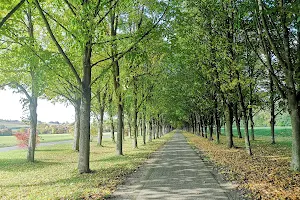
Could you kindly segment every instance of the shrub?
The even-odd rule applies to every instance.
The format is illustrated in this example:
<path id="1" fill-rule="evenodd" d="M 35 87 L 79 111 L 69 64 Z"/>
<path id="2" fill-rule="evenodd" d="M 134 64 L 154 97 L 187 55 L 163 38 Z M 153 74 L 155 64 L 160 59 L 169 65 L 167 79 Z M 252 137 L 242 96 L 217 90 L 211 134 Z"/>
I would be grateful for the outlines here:
<path id="1" fill-rule="evenodd" d="M 30 129 L 27 129 L 27 130 L 20 132 L 22 131 L 15 133 L 15 137 L 16 137 L 19 143 L 18 146 L 22 148 L 24 148 L 28 147 L 30 134 Z M 36 134 L 36 143 L 37 145 L 40 141 L 40 139 L 37 133 Z"/>

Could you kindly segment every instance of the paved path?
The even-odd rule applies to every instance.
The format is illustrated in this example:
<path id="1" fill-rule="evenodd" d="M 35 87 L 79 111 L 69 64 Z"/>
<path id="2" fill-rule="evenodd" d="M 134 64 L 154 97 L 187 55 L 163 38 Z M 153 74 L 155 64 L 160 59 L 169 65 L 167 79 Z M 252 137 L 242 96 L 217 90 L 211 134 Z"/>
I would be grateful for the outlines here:
<path id="1" fill-rule="evenodd" d="M 48 142 L 42 143 L 40 143 L 36 146 L 49 146 L 53 145 L 62 144 L 70 143 L 74 140 L 66 140 L 62 141 Z M 9 147 L 2 147 L 0 148 L 0 152 L 5 152 L 14 150 L 18 150 L 25 149 L 27 150 L 27 148 L 21 148 L 17 146 L 13 146 Z"/>
<path id="2" fill-rule="evenodd" d="M 65 140 L 63 141 L 48 142 L 40 143 L 39 142 L 38 146 L 49 146 L 59 144 L 63 144 L 70 143 L 74 140 Z M 21 148 L 17 146 L 11 146 L 9 147 L 0 147 L 0 152 L 5 152 L 14 150 L 18 150 L 25 149 L 27 150 L 27 148 Z M 103 136 L 103 138 L 111 138 L 111 133 L 104 133 Z M 93 140 L 97 140 L 97 137 L 94 137 Z M 1 136 L 0 138 L 1 140 Z"/>
<path id="3" fill-rule="evenodd" d="M 132 200 L 134 199 L 138 200 L 155 199 L 161 200 L 170 199 L 190 200 L 197 199 L 239 199 L 229 194 L 229 189 L 224 186 L 233 186 L 230 184 L 220 184 L 211 171 L 201 159 L 197 153 L 191 148 L 182 134 L 176 133 L 172 139 L 160 150 L 156 152 L 154 156 L 136 173 L 127 179 L 125 185 L 119 186 L 111 198 L 122 200 L 128 199 Z"/>

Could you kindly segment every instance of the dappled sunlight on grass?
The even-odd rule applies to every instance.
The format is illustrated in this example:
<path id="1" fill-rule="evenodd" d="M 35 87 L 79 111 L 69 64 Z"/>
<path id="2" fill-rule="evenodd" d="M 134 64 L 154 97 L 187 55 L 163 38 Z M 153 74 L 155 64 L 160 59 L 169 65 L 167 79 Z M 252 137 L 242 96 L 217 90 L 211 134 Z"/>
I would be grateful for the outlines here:
<path id="1" fill-rule="evenodd" d="M 117 185 L 123 180 L 125 175 L 132 172 L 143 162 L 149 157 L 149 155 L 167 141 L 173 134 L 167 134 L 167 135 L 146 145 L 141 144 L 141 137 L 139 137 L 140 149 L 132 149 L 132 141 L 128 138 L 124 143 L 124 156 L 115 156 L 115 144 L 108 139 L 104 139 L 104 147 L 97 146 L 95 141 L 91 143 L 90 167 L 94 173 L 78 175 L 77 168 L 78 153 L 71 150 L 72 144 L 66 144 L 43 147 L 38 147 L 36 154 L 36 163 L 26 163 L 26 150 L 18 150 L 0 153 L 0 197 L 3 199 L 62 199 L 91 198 L 98 199 L 106 195 L 110 195 Z"/>

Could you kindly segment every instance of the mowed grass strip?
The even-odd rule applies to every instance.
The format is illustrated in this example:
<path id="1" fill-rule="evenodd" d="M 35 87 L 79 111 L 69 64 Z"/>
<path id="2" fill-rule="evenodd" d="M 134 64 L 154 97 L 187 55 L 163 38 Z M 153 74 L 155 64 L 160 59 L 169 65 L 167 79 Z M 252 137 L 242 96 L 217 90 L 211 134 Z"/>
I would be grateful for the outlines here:
<path id="1" fill-rule="evenodd" d="M 240 139 L 234 136 L 234 144 L 238 148 L 228 149 L 226 145 L 226 138 L 223 134 L 221 137 L 221 144 L 216 144 L 215 142 L 190 133 L 183 133 L 191 145 L 199 149 L 219 168 L 219 172 L 224 174 L 229 180 L 236 181 L 240 184 L 240 188 L 245 188 L 252 193 L 251 199 L 300 199 L 300 173 L 297 173 L 290 171 L 291 142 L 291 138 L 283 137 L 278 138 L 277 144 L 271 146 L 270 141 L 263 137 L 257 137 L 256 141 L 251 141 L 252 150 L 254 155 L 252 157 L 247 154 L 244 148 L 244 138 Z"/>
<path id="2" fill-rule="evenodd" d="M 66 140 L 70 140 L 74 137 L 70 134 L 39 134 L 40 140 L 41 143 L 50 142 L 61 141 Z M 3 147 L 14 146 L 18 145 L 18 142 L 15 136 L 0 136 L 0 147 Z"/>
<path id="3" fill-rule="evenodd" d="M 95 172 L 81 175 L 77 173 L 77 167 L 78 153 L 71 151 L 71 144 L 67 144 L 43 147 L 38 147 L 36 154 L 36 163 L 30 163 L 26 162 L 26 151 L 19 150 L 0 153 L 0 195 L 1 199 L 101 199 L 110 195 L 115 189 L 117 184 L 121 183 L 124 179 L 125 175 L 132 172 L 148 158 L 152 152 L 156 150 L 172 137 L 174 133 L 169 133 L 159 139 L 154 140 L 146 145 L 141 144 L 141 137 L 139 137 L 139 149 L 132 149 L 132 140 L 128 138 L 124 143 L 124 156 L 116 156 L 115 144 L 108 139 L 104 139 L 103 147 L 96 146 L 96 142 L 91 142 L 90 167 Z"/>
<path id="4" fill-rule="evenodd" d="M 290 126 L 284 126 L 286 127 L 279 126 L 275 126 L 275 136 L 278 137 L 291 137 L 292 135 L 292 127 Z M 270 127 L 254 127 L 255 135 L 257 137 L 266 137 L 267 140 L 269 138 L 271 141 L 271 134 Z M 237 132 L 237 128 L 233 128 L 233 134 L 234 136 L 238 136 Z M 241 127 L 241 131 L 243 135 L 244 132 L 244 129 L 242 125 Z M 226 132 L 223 130 L 226 128 L 222 127 L 222 133 Z M 249 135 L 251 130 L 249 128 Z"/>

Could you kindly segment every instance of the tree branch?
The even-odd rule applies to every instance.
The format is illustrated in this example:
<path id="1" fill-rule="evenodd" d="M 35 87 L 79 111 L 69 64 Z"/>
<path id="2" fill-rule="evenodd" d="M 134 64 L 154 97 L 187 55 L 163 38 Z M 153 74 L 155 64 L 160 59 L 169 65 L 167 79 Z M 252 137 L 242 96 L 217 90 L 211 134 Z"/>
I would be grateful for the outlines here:
<path id="1" fill-rule="evenodd" d="M 67 28 L 55 19 L 54 17 L 44 10 L 43 11 L 48 17 L 54 21 L 60 26 L 67 32 L 71 34 L 73 38 L 77 40 L 76 36 L 70 32 Z"/>
<path id="2" fill-rule="evenodd" d="M 40 14 L 42 17 L 48 31 L 48 34 L 49 32 L 51 38 L 55 44 L 57 46 L 58 50 L 64 58 L 66 62 L 69 66 L 71 69 L 71 70 L 75 76 L 78 83 L 78 84 L 82 85 L 81 80 L 74 66 L 67 55 L 66 54 L 58 42 L 54 35 L 52 31 L 49 23 L 45 16 L 41 7 L 38 1 L 39 0 L 35 0 L 36 4 Z"/>
<path id="3" fill-rule="evenodd" d="M 25 1 L 26 0 L 22 0 L 7 14 L 0 22 L 0 29 L 4 24 L 14 13 L 15 12 L 20 8 Z"/>
<path id="4" fill-rule="evenodd" d="M 75 7 L 67 0 L 64 0 L 64 1 L 67 5 L 73 14 L 75 16 L 76 16 L 76 12 L 74 11 Z"/>

